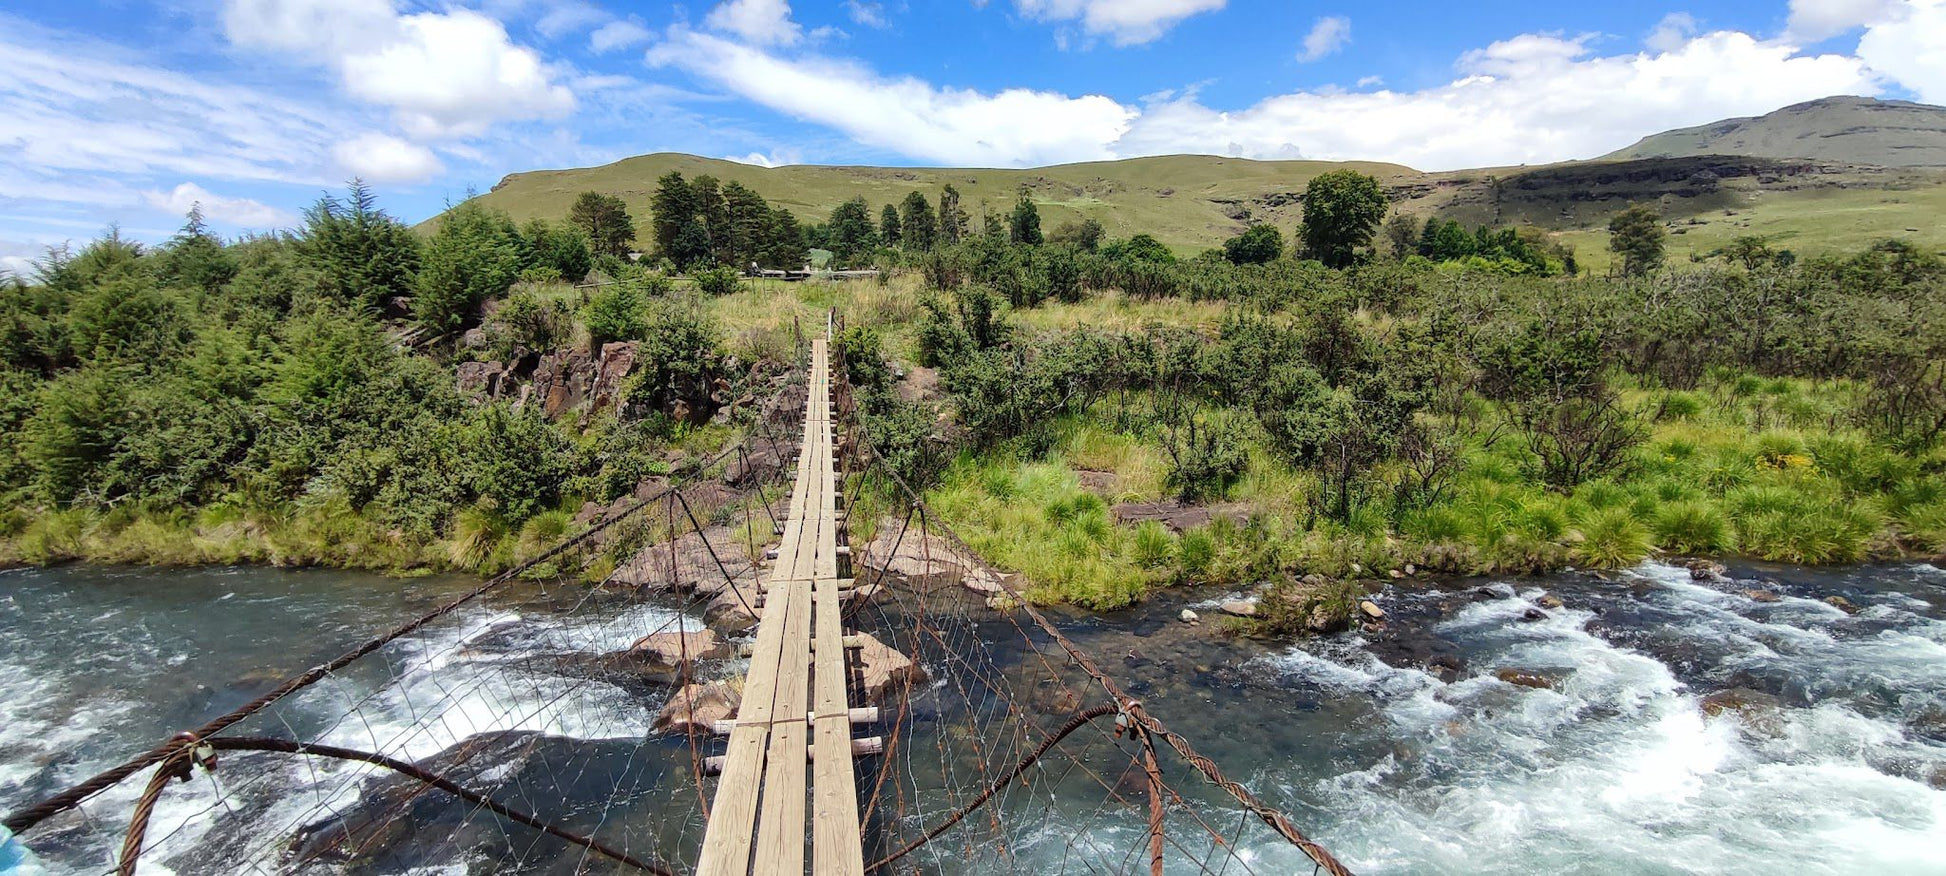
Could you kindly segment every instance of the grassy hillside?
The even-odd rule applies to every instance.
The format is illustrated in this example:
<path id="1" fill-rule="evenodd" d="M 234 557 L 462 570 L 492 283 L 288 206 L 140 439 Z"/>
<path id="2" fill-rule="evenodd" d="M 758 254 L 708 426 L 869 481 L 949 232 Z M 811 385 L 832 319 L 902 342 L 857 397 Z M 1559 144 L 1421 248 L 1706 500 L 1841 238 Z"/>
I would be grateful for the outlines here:
<path id="1" fill-rule="evenodd" d="M 1472 224 L 1528 224 L 1564 234 L 1593 269 L 1606 266 L 1606 221 L 1631 201 L 1653 201 L 1672 224 L 1672 257 L 1706 253 L 1743 234 L 1775 235 L 1778 245 L 1808 254 L 1854 249 L 1874 239 L 1902 235 L 1930 248 L 1946 248 L 1946 227 L 1935 221 L 1946 201 L 1946 171 L 1858 167 L 1801 161 L 1714 157 L 1607 161 L 1430 173 L 1391 164 L 1248 160 L 1210 156 L 1168 156 L 1018 170 L 800 166 L 765 168 L 687 155 L 663 153 L 632 158 L 601 167 L 529 172 L 509 176 L 483 197 L 485 205 L 509 212 L 516 220 L 563 217 L 578 193 L 596 189 L 625 199 L 645 238 L 655 180 L 671 170 L 741 182 L 808 221 L 822 221 L 838 203 L 861 193 L 875 208 L 917 189 L 933 197 L 946 183 L 956 186 L 975 221 L 983 208 L 1004 212 L 1024 186 L 1040 206 L 1047 229 L 1084 215 L 1099 220 L 1113 237 L 1147 231 L 1185 253 L 1215 245 L 1254 222 L 1270 222 L 1291 231 L 1301 217 L 1301 193 L 1310 178 L 1348 166 L 1379 178 L 1400 211 L 1420 218 L 1436 215 Z"/>
<path id="2" fill-rule="evenodd" d="M 1904 101 L 1883 101 L 1865 97 L 1839 96 L 1793 105 L 1759 117 L 1728 119 L 1701 126 L 1675 130 L 1648 137 L 1605 158 L 1629 159 L 1715 155 L 1808 159 L 1890 167 L 1946 167 L 1946 108 Z"/>

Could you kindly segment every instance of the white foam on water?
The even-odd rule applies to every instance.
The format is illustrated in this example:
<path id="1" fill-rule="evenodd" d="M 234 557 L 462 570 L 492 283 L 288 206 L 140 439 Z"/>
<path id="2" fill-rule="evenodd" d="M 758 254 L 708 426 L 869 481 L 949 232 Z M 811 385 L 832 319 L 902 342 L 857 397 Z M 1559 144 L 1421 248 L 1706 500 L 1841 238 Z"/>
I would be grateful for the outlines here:
<path id="1" fill-rule="evenodd" d="M 1946 844 L 1946 793 L 1880 766 L 1899 757 L 1946 769 L 1946 749 L 1908 736 L 1899 721 L 1906 708 L 1876 718 L 1839 699 L 1769 714 L 1705 716 L 1699 698 L 1654 657 L 1611 645 L 1584 629 L 1591 613 L 1557 609 L 1536 623 L 1519 620 L 1532 604 L 1521 598 L 1475 602 L 1438 627 L 1448 637 L 1485 647 L 1472 663 L 1473 677 L 1447 685 L 1424 673 L 1387 667 L 1367 655 L 1294 650 L 1269 661 L 1289 677 L 1342 695 L 1371 697 L 1379 703 L 1400 749 L 1367 766 L 1313 783 L 1312 832 L 1360 872 L 1693 872 L 1769 874 L 1783 867 L 1795 872 L 1939 873 Z M 1936 703 L 1946 688 L 1946 649 L 1937 638 L 1943 624 L 1897 609 L 1906 628 L 1859 636 L 1834 635 L 1828 628 L 1790 626 L 1795 621 L 1827 627 L 1845 615 L 1813 599 L 1756 620 L 1735 613 L 1753 607 L 1748 599 L 1697 585 L 1665 568 L 1639 570 L 1676 597 L 1677 633 L 1729 645 L 1734 661 L 1823 675 L 1817 687 L 1835 690 L 1872 683 L 1909 688 L 1909 706 Z M 1567 674 L 1550 690 L 1517 690 L 1490 676 L 1499 667 Z M 1295 868 L 1302 862 L 1272 845 L 1261 850 Z"/>

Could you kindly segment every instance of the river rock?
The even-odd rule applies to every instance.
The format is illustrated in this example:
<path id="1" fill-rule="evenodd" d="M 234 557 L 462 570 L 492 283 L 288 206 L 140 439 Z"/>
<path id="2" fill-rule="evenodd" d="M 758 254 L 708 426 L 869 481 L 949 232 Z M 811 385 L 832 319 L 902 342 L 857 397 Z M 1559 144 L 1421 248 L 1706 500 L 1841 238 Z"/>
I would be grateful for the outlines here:
<path id="1" fill-rule="evenodd" d="M 732 635 L 750 630 L 757 625 L 759 614 L 756 608 L 757 592 L 754 586 L 737 585 L 725 589 L 712 598 L 704 612 L 705 623 L 713 629 Z"/>
<path id="2" fill-rule="evenodd" d="M 1822 601 L 1850 615 L 1858 614 L 1863 609 L 1844 596 L 1838 595 L 1825 597 Z"/>
<path id="3" fill-rule="evenodd" d="M 1179 619 L 1184 623 L 1191 624 L 1195 624 L 1199 622 L 1199 617 L 1195 611 L 1185 608 L 1180 611 Z"/>
<path id="4" fill-rule="evenodd" d="M 1368 600 L 1360 601 L 1358 608 L 1363 614 L 1374 620 L 1381 620 L 1385 618 L 1386 614 L 1383 609 L 1378 606 L 1373 602 Z"/>
<path id="5" fill-rule="evenodd" d="M 1251 509 L 1244 503 L 1227 503 L 1208 505 L 1189 505 L 1174 498 L 1158 502 L 1124 503 L 1113 506 L 1111 512 L 1114 522 L 1120 525 L 1135 525 L 1152 520 L 1179 534 L 1188 530 L 1206 526 L 1219 517 L 1241 524 L 1247 521 Z"/>
<path id="6" fill-rule="evenodd" d="M 1258 602 L 1254 599 L 1247 599 L 1243 600 L 1229 600 L 1221 603 L 1221 610 L 1227 614 L 1239 617 L 1255 617 L 1258 612 Z"/>
<path id="7" fill-rule="evenodd" d="M 705 684 L 688 684 L 675 693 L 657 716 L 652 725 L 652 732 L 663 734 L 709 734 L 713 723 L 733 719 L 740 709 L 741 691 L 738 686 L 726 681 L 716 681 Z"/>
<path id="8" fill-rule="evenodd" d="M 927 593 L 958 586 L 987 597 L 1004 592 L 999 575 L 943 538 L 922 531 L 916 522 L 908 526 L 902 518 L 885 517 L 879 522 L 875 537 L 865 548 L 858 565 L 861 584 L 879 584 Z"/>
<path id="9" fill-rule="evenodd" d="M 1705 716 L 1716 717 L 1728 714 L 1737 718 L 1745 729 L 1768 736 L 1775 736 L 1784 731 L 1784 719 L 1781 700 L 1776 696 L 1760 691 L 1747 688 L 1732 688 L 1708 694 L 1698 704 Z"/>
<path id="10" fill-rule="evenodd" d="M 925 670 L 904 654 L 887 646 L 869 634 L 859 634 L 861 646 L 857 651 L 863 690 L 870 705 L 882 705 L 905 693 L 908 689 L 924 682 L 927 677 Z"/>
<path id="11" fill-rule="evenodd" d="M 673 544 L 665 543 L 645 547 L 610 575 L 606 583 L 610 586 L 630 587 L 644 591 L 720 593 L 733 581 L 745 585 L 755 585 L 757 565 L 748 557 L 745 546 L 738 544 L 735 531 L 727 527 L 715 526 L 698 533 L 691 531 L 679 536 Z"/>
<path id="12" fill-rule="evenodd" d="M 1754 601 L 1760 603 L 1776 603 L 1781 601 L 1780 595 L 1771 590 L 1763 589 L 1751 589 L 1744 591 L 1744 595 Z"/>
<path id="13" fill-rule="evenodd" d="M 1535 622 L 1547 620 L 1550 616 L 1545 612 L 1538 608 L 1530 608 L 1523 611 L 1521 619 L 1524 622 Z"/>
<path id="14" fill-rule="evenodd" d="M 731 652 L 729 645 L 709 629 L 692 632 L 669 632 L 653 634 L 639 640 L 627 650 L 600 654 L 571 654 L 537 659 L 568 675 L 601 679 L 632 687 L 675 684 L 694 674 L 696 666 L 700 661 L 727 658 Z"/>
<path id="15" fill-rule="evenodd" d="M 1507 668 L 1496 671 L 1495 677 L 1501 681 L 1513 685 L 1535 689 L 1552 689 L 1554 685 L 1553 681 L 1538 673 Z"/>
<path id="16" fill-rule="evenodd" d="M 1686 564 L 1692 580 L 1704 581 L 1725 580 L 1727 571 L 1726 567 L 1719 563 L 1704 559 L 1695 559 Z"/>
<path id="17" fill-rule="evenodd" d="M 1542 595 L 1536 600 L 1536 604 L 1542 608 L 1547 609 L 1560 609 L 1564 607 L 1565 603 L 1559 596 L 1551 593 L 1547 593 Z"/>

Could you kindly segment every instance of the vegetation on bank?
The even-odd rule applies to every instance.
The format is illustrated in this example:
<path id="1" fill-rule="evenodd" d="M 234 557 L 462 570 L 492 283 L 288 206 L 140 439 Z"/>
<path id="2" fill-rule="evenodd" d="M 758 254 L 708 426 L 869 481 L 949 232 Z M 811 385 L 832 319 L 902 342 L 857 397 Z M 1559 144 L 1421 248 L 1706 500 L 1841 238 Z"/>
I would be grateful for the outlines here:
<path id="1" fill-rule="evenodd" d="M 1383 220 L 1370 179 L 1321 175 L 1293 234 L 1263 224 L 1196 258 L 1180 259 L 1147 235 L 1113 238 L 1084 221 L 1043 230 L 1033 200 L 972 218 L 952 192 L 918 193 L 880 211 L 859 199 L 829 223 L 804 226 L 744 188 L 673 176 L 663 179 L 654 241 L 629 241 L 625 206 L 590 192 L 563 222 L 521 226 L 476 204 L 461 205 L 425 238 L 377 211 L 366 191 L 319 205 L 295 233 L 223 243 L 192 222 L 166 246 L 141 248 L 112 234 L 0 288 L 7 401 L 0 413 L 0 551 L 13 560 L 326 563 L 397 568 L 500 569 L 571 531 L 583 502 L 609 503 L 667 469 L 670 448 L 704 452 L 729 433 L 705 423 L 725 382 L 740 396 L 750 363 L 794 356 L 793 332 L 840 306 L 852 328 L 842 337 L 874 444 L 989 561 L 1024 575 L 1034 598 L 1114 609 L 1169 584 L 1269 585 L 1273 626 L 1343 619 L 1356 606 L 1356 581 L 1412 572 L 1507 573 L 1629 565 L 1658 551 L 1824 564 L 1946 549 L 1946 267 L 1936 255 L 1891 241 L 1848 256 L 1795 259 L 1748 238 L 1704 265 L 1662 266 L 1662 227 L 1640 209 L 1618 218 L 1608 243 L 1625 269 L 1606 279 L 1574 274 L 1572 250 L 1517 230 Z M 464 397 L 451 370 L 465 359 L 514 364 L 525 375 L 546 351 L 598 351 L 615 340 L 641 345 L 619 404 L 597 415 L 543 418 L 534 407 Z M 879 265 L 878 281 L 764 285 L 728 265 L 790 265 L 816 244 L 841 265 Z M 1190 509 L 1187 528 L 1120 522 L 1119 505 L 1149 517 Z"/>

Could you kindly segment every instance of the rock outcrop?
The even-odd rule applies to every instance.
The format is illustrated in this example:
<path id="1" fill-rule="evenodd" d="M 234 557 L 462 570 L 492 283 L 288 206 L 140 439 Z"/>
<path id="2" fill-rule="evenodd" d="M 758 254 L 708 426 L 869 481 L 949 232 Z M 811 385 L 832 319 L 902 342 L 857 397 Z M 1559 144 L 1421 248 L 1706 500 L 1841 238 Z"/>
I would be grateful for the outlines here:
<path id="1" fill-rule="evenodd" d="M 924 682 L 928 676 L 925 670 L 906 655 L 887 646 L 868 634 L 860 634 L 861 645 L 858 655 L 863 692 L 869 705 L 883 705 L 904 694 L 908 689 Z"/>
<path id="2" fill-rule="evenodd" d="M 677 691 L 652 723 L 652 733 L 667 734 L 710 733 L 712 723 L 733 719 L 737 715 L 741 702 L 741 690 L 730 682 L 717 681 L 704 684 L 689 684 Z"/>
<path id="3" fill-rule="evenodd" d="M 858 576 L 861 585 L 891 586 L 931 594 L 958 585 L 986 598 L 1004 591 L 999 575 L 942 538 L 922 532 L 917 525 L 905 526 L 901 519 L 887 517 L 879 523 L 876 536 L 866 547 L 859 563 Z"/>
<path id="4" fill-rule="evenodd" d="M 756 565 L 737 541 L 734 531 L 726 527 L 711 527 L 700 533 L 691 531 L 680 536 L 673 542 L 647 546 L 611 574 L 607 581 L 608 586 L 627 587 L 645 591 L 697 592 L 715 594 L 724 591 L 731 581 L 753 587 L 756 581 Z"/>

